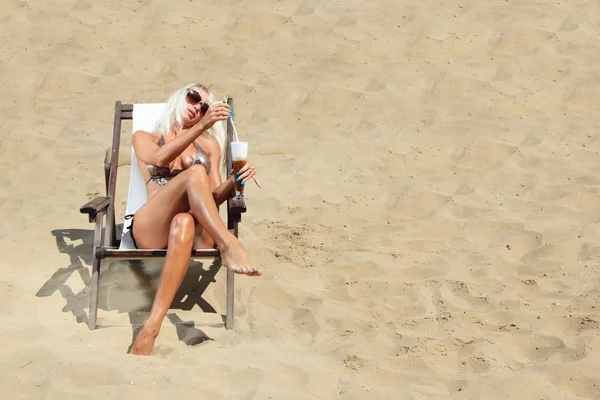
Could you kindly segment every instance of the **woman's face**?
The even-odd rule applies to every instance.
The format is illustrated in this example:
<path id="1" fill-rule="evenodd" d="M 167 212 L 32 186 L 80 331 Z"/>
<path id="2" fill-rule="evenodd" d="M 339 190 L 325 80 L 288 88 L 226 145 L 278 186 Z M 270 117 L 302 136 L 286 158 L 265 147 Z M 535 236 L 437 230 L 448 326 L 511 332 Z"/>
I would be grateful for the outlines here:
<path id="1" fill-rule="evenodd" d="M 202 103 L 208 103 L 208 94 L 206 91 L 198 89 L 192 89 L 189 91 L 195 91 L 201 97 L 200 101 L 196 101 L 198 100 L 195 95 L 188 95 L 186 100 L 187 102 L 187 106 L 182 115 L 183 123 L 184 128 L 188 128 L 194 125 L 203 117 L 204 113 L 201 109 Z"/>

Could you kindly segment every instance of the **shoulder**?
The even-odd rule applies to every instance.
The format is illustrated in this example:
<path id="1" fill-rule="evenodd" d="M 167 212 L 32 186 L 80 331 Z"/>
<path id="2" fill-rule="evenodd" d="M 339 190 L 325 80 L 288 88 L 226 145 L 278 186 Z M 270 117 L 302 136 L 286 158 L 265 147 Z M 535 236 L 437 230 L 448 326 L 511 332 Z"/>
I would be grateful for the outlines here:
<path id="1" fill-rule="evenodd" d="M 133 133 L 133 136 L 132 136 L 134 140 L 145 139 L 145 140 L 150 139 L 155 142 L 159 140 L 158 136 L 152 133 L 146 131 L 140 130 L 138 130 Z"/>
<path id="2" fill-rule="evenodd" d="M 135 137 L 139 138 L 144 137 L 149 137 L 154 136 L 154 135 L 146 131 L 140 130 L 138 130 L 133 133 L 133 137 L 135 138 Z"/>

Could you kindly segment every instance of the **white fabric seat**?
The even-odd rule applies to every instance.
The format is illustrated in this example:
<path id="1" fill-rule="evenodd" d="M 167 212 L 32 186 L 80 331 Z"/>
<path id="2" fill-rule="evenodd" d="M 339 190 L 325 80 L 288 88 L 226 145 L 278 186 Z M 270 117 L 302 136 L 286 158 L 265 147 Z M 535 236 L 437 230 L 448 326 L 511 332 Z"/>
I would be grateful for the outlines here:
<path id="1" fill-rule="evenodd" d="M 146 186 L 143 176 L 140 170 L 134 150 L 132 145 L 131 154 L 131 162 L 129 186 L 125 215 L 134 214 L 147 201 Z M 166 107 L 166 103 L 152 103 L 150 104 L 134 104 L 132 118 L 133 123 L 132 128 L 132 134 L 140 129 L 149 132 L 153 132 Z M 124 220 L 123 230 L 119 249 L 124 250 L 133 250 L 135 247 L 129 231 L 131 220 Z"/>

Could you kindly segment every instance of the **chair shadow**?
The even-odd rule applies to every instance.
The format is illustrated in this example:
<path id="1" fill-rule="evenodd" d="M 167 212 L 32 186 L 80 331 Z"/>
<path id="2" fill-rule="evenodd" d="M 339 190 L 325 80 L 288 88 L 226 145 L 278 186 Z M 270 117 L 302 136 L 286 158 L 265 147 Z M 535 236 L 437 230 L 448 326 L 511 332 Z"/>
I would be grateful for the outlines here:
<path id="1" fill-rule="evenodd" d="M 89 285 L 91 280 L 92 248 L 94 237 L 94 230 L 74 229 L 58 229 L 50 231 L 55 238 L 58 251 L 70 256 L 70 264 L 55 271 L 36 293 L 36 297 L 47 297 L 53 295 L 57 290 L 67 302 L 61 311 L 72 313 L 78 323 L 88 323 L 88 317 L 87 310 L 89 306 Z M 220 258 L 216 258 L 207 270 L 203 268 L 204 264 L 196 261 L 192 261 L 185 277 L 169 309 L 190 310 L 197 304 L 204 313 L 217 313 L 214 307 L 202 297 L 205 291 L 211 283 L 216 282 L 215 277 L 221 266 Z M 132 343 L 135 338 L 151 307 L 156 289 L 152 283 L 158 280 L 157 274 L 148 272 L 141 261 L 118 261 L 103 260 L 101 268 L 101 275 L 107 274 L 129 266 L 129 270 L 133 273 L 139 286 L 136 291 L 143 291 L 145 298 L 142 305 L 138 306 L 135 310 L 128 309 L 129 319 L 132 326 Z M 166 316 L 176 328 L 178 338 L 187 345 L 193 346 L 212 339 L 190 321 L 182 321 L 175 313 L 170 313 Z M 101 278 L 100 283 L 98 308 L 107 311 L 118 309 L 108 304 L 109 290 Z M 85 287 L 77 293 L 66 283 L 77 272 Z M 224 324 L 225 316 L 221 314 L 221 318 Z"/>

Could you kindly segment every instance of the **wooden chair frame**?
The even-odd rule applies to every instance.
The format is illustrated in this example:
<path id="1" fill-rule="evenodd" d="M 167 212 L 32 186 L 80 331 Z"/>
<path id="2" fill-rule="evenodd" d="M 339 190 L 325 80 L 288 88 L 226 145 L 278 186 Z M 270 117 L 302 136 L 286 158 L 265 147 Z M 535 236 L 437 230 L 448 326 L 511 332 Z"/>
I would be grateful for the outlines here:
<path id="1" fill-rule="evenodd" d="M 167 249 L 145 249 L 123 250 L 119 249 L 120 241 L 116 235 L 115 206 L 115 199 L 121 132 L 121 120 L 131 120 L 133 116 L 133 104 L 123 104 L 118 100 L 115 105 L 115 112 L 112 148 L 110 160 L 105 160 L 105 167 L 106 196 L 93 199 L 80 208 L 80 212 L 88 214 L 90 223 L 95 222 L 95 227 L 93 247 L 93 261 L 90 288 L 90 300 L 88 326 L 91 330 L 96 328 L 98 304 L 98 297 L 101 261 L 105 259 L 136 260 L 152 258 L 165 258 Z M 231 233 L 238 237 L 238 225 L 241 221 L 241 214 L 246 212 L 246 206 L 244 201 L 233 200 L 233 194 L 227 201 L 227 226 Z M 234 325 L 234 272 L 227 268 L 225 329 L 232 329 Z M 192 259 L 201 258 L 213 258 L 221 265 L 220 250 L 216 247 L 211 249 L 193 249 L 191 255 Z M 227 119 L 227 148 L 226 155 L 227 177 L 231 176 L 232 170 L 231 144 L 233 136 L 233 128 L 231 119 Z M 228 98 L 227 103 L 233 107 L 233 98 Z"/>

